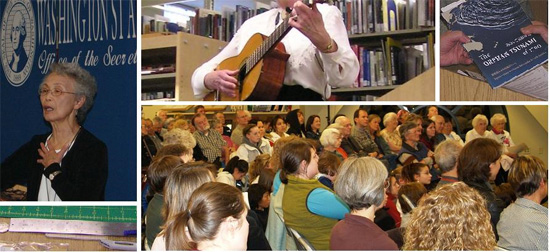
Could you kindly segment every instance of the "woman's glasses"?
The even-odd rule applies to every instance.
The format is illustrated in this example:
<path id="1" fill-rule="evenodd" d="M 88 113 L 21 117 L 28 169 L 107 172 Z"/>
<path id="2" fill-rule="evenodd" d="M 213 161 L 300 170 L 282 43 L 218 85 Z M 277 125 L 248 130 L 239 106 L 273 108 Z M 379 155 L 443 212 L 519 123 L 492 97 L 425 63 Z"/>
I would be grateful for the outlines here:
<path id="1" fill-rule="evenodd" d="M 39 89 L 38 92 L 40 96 L 46 96 L 47 94 L 51 92 L 52 95 L 55 96 L 59 96 L 64 93 L 73 94 L 77 94 L 73 92 L 68 92 L 60 90 L 61 89 L 55 89 L 57 88 L 52 89 L 42 88 L 43 89 Z"/>

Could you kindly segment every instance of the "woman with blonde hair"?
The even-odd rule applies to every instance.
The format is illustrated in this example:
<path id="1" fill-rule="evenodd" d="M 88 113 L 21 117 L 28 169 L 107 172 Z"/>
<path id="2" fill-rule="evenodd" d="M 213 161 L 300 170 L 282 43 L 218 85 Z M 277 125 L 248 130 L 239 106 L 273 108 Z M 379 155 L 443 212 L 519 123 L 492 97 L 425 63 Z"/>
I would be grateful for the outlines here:
<path id="1" fill-rule="evenodd" d="M 412 213 L 411 219 L 405 233 L 403 250 L 494 250 L 496 245 L 495 236 L 492 229 L 490 221 L 490 215 L 485 206 L 485 200 L 477 191 L 460 182 L 444 185 L 429 193 L 421 199 L 418 206 Z"/>
<path id="2" fill-rule="evenodd" d="M 268 154 L 260 154 L 250 163 L 249 172 L 248 170 L 249 180 L 252 181 L 251 184 L 257 184 L 261 173 L 262 169 L 268 169 L 270 164 L 270 157 L 272 157 Z"/>
<path id="3" fill-rule="evenodd" d="M 215 182 L 208 182 L 200 186 L 191 194 L 185 210 L 175 215 L 171 228 L 173 237 L 170 242 L 172 244 L 195 244 L 190 250 L 214 250 L 218 251 L 223 250 L 243 251 L 247 249 L 247 238 L 249 229 L 249 225 L 246 216 L 248 211 L 242 193 L 236 188 L 226 184 Z M 168 244 L 167 250 L 183 250 L 183 248 Z"/>

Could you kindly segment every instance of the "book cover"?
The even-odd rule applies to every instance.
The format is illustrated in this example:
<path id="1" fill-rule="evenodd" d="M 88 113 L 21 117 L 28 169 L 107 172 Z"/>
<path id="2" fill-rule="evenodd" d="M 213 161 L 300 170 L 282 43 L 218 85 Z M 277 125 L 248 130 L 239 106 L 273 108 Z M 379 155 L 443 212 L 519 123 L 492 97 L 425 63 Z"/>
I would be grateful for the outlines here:
<path id="1" fill-rule="evenodd" d="M 471 42 L 463 45 L 470 56 L 490 84 L 493 89 L 504 85 L 544 63 L 548 61 L 548 45 L 540 35 L 522 35 L 520 28 L 530 25 L 531 21 L 515 0 L 460 0 L 442 8 L 442 15 L 450 30 L 460 30 L 470 37 Z"/>

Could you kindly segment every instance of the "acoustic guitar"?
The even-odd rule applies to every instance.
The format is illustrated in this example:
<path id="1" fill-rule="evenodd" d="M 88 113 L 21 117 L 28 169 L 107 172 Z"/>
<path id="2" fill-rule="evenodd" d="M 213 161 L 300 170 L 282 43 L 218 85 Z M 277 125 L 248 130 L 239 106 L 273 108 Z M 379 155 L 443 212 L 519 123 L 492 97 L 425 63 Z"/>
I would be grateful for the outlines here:
<path id="1" fill-rule="evenodd" d="M 284 45 L 279 43 L 282 39 L 292 28 L 289 24 L 289 15 L 286 15 L 281 24 L 276 27 L 274 32 L 268 37 L 258 33 L 254 34 L 247 42 L 239 55 L 232 57 L 226 59 L 219 64 L 216 70 L 239 70 L 236 77 L 238 81 L 238 91 L 236 97 L 230 97 L 217 90 L 215 90 L 204 97 L 204 101 L 236 101 L 255 100 L 270 101 L 276 99 L 282 87 L 286 69 L 286 63 L 290 55 L 286 53 Z M 325 1 L 313 1 L 314 3 L 322 3 Z M 306 3 L 310 8 L 312 4 Z M 290 12 L 288 8 L 286 12 Z"/>

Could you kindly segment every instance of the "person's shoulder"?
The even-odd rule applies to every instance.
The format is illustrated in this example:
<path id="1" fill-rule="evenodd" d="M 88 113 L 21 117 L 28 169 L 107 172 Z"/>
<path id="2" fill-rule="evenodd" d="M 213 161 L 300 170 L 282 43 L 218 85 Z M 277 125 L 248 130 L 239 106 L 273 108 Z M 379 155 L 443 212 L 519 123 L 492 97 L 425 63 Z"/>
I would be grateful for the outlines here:
<path id="1" fill-rule="evenodd" d="M 99 146 L 106 147 L 105 143 L 94 135 L 94 134 L 89 131 L 83 127 L 82 127 L 79 134 L 77 141 L 79 137 L 80 139 L 79 143 L 80 142 L 84 143 L 89 146 Z"/>

